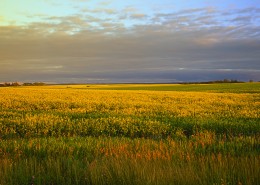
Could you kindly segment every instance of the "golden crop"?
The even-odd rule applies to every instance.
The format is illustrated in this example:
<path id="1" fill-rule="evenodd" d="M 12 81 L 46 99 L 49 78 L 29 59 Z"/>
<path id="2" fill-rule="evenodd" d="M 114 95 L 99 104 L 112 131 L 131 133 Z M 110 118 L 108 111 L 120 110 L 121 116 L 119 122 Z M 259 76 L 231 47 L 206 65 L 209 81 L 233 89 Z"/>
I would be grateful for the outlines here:
<path id="1" fill-rule="evenodd" d="M 42 115 L 46 120 L 55 119 L 55 115 L 48 115 L 50 111 L 78 113 L 90 113 L 94 112 L 125 115 L 143 115 L 152 116 L 155 114 L 169 114 L 180 117 L 190 116 L 201 117 L 201 118 L 222 116 L 259 118 L 260 99 L 258 94 L 244 94 L 222 93 L 188 92 L 163 92 L 141 91 L 120 91 L 98 90 L 56 89 L 26 88 L 2 88 L 0 91 L 0 106 L 1 112 L 6 111 L 10 114 L 10 110 L 25 111 L 48 111 L 47 115 Z M 26 115 L 26 119 L 33 119 L 33 116 Z"/>
<path id="2" fill-rule="evenodd" d="M 222 124 L 229 125 L 222 131 L 226 133 L 231 131 L 237 134 L 245 131 L 249 133 L 254 132 L 258 132 L 250 125 L 245 125 L 245 120 L 256 123 L 259 118 L 259 98 L 258 94 L 213 93 L 205 92 L 189 92 L 141 91 L 119 90 L 95 90 L 91 89 L 55 88 L 29 87 L 31 88 L 0 88 L 0 131 L 2 137 L 11 137 L 15 136 L 24 137 L 47 136 L 74 136 L 78 135 L 83 136 L 92 135 L 97 136 L 102 135 L 136 137 L 147 137 L 158 138 L 172 136 L 172 134 L 178 137 L 179 129 L 187 135 L 193 134 L 196 129 L 204 128 L 221 133 Z M 238 126 L 237 123 L 243 124 L 243 127 Z"/>

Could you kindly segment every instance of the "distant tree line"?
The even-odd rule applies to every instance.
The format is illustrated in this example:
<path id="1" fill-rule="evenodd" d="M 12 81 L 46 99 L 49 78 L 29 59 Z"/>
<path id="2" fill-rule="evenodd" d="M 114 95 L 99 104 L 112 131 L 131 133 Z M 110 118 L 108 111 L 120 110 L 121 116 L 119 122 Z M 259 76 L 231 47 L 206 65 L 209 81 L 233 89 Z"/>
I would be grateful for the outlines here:
<path id="1" fill-rule="evenodd" d="M 27 83 L 12 82 L 4 82 L 6 83 L 1 83 L 0 86 L 1 87 L 17 86 L 42 86 L 47 85 L 45 83 L 41 82 Z"/>
<path id="2" fill-rule="evenodd" d="M 221 80 L 208 81 L 204 82 L 184 82 L 180 84 L 208 84 L 223 83 L 246 83 L 243 81 L 241 81 L 233 79 L 225 79 Z M 249 80 L 249 82 L 253 82 L 253 80 Z"/>
<path id="3" fill-rule="evenodd" d="M 47 85 L 45 83 L 41 82 L 35 82 L 33 83 L 23 83 L 24 86 L 42 86 Z"/>

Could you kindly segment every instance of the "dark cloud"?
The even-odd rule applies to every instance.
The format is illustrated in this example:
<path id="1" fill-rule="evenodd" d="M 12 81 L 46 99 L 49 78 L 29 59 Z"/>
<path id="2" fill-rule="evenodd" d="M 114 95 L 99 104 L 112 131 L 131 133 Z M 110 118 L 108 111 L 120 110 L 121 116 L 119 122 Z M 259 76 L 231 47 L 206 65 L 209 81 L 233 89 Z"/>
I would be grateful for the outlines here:
<path id="1" fill-rule="evenodd" d="M 255 23 L 260 11 L 254 8 L 239 10 L 233 10 L 232 14 L 211 8 L 185 10 L 176 12 L 152 15 L 140 14 L 132 7 L 128 7 L 126 14 L 113 12 L 108 9 L 96 10 L 112 16 L 127 16 L 121 19 L 129 19 L 131 27 L 124 22 L 116 21 L 111 17 L 98 17 L 84 12 L 77 15 L 64 17 L 45 17 L 46 22 L 36 22 L 26 26 L 0 26 L 0 81 L 27 81 L 31 79 L 39 81 L 74 82 L 84 82 L 88 80 L 92 82 L 131 82 L 153 82 L 190 81 L 202 81 L 226 78 L 245 80 L 251 79 L 260 81 L 260 31 L 259 24 Z"/>

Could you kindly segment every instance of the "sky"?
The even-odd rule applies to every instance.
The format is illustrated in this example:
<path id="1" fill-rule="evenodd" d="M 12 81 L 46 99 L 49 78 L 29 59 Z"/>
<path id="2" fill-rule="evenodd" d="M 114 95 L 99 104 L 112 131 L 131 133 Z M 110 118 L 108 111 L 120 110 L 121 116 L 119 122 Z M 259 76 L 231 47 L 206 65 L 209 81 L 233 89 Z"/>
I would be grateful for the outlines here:
<path id="1" fill-rule="evenodd" d="M 62 83 L 166 83 L 194 81 L 206 81 L 228 79 L 247 81 L 251 80 L 260 81 L 260 0 L 141 0 L 15 0 L 0 0 L 0 82 L 33 82 Z"/>

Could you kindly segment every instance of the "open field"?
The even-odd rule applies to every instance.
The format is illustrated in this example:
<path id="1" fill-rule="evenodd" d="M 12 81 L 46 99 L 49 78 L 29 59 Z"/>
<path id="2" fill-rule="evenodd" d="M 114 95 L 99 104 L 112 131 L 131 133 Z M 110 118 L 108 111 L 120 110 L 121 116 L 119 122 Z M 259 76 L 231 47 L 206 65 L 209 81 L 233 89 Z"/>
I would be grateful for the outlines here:
<path id="1" fill-rule="evenodd" d="M 176 85 L 162 84 L 124 84 L 102 85 L 61 85 L 37 87 L 4 87 L 0 89 L 0 184 L 206 184 L 260 184 L 260 83 L 243 83 L 239 84 Z"/>
<path id="2" fill-rule="evenodd" d="M 230 83 L 208 84 L 96 84 L 74 85 L 56 85 L 44 86 L 40 88 L 63 89 L 68 88 L 77 89 L 81 89 L 88 90 L 92 89 L 99 90 L 132 90 L 153 91 L 169 91 L 202 92 L 208 92 L 229 93 L 260 93 L 260 82 L 256 82 L 252 83 Z"/>

